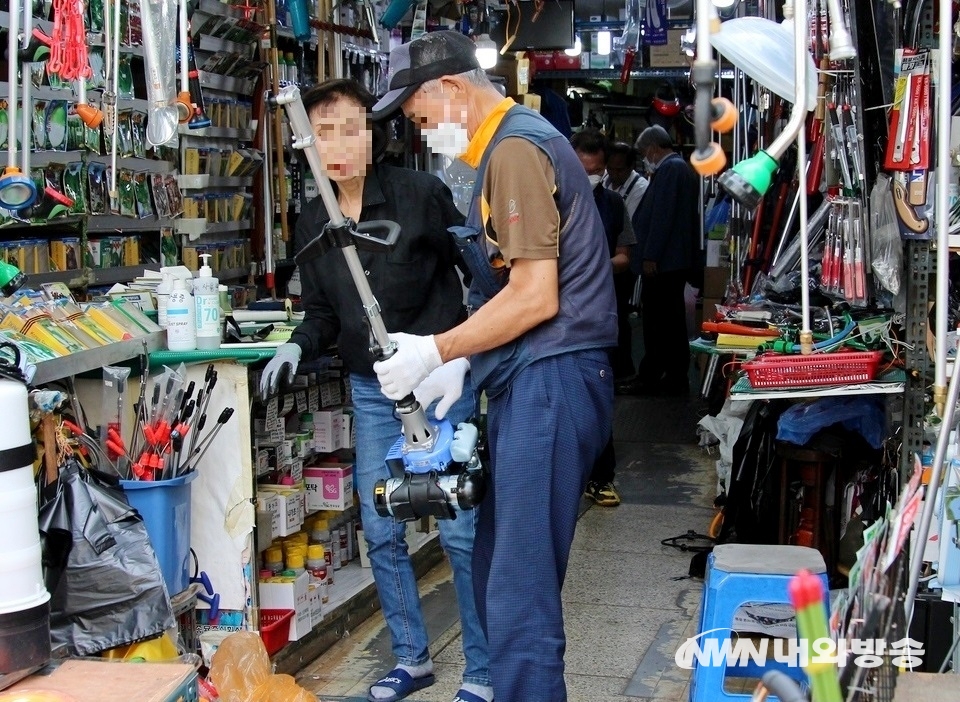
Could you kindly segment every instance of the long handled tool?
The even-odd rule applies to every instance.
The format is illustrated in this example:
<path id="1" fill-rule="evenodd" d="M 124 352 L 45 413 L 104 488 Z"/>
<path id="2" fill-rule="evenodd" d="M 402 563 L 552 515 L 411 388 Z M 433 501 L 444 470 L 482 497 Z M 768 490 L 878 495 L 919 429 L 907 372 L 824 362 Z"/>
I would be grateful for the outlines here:
<path id="1" fill-rule="evenodd" d="M 17 93 L 18 79 L 18 64 L 20 18 L 21 8 L 18 0 L 11 0 L 9 7 L 8 48 L 8 143 L 7 150 L 8 154 L 7 165 L 0 177 L 0 207 L 15 211 L 29 207 L 36 200 L 37 190 L 29 174 L 24 174 L 17 164 L 17 116 L 19 105 Z M 26 142 L 21 145 L 25 150 L 30 148 L 30 143 Z M 28 113 L 29 108 L 25 105 L 24 114 Z"/>
<path id="2" fill-rule="evenodd" d="M 179 4 L 178 21 L 178 28 L 179 32 L 178 41 L 179 66 L 180 74 L 180 89 L 176 103 L 178 114 L 178 120 L 180 124 L 186 124 L 193 114 L 193 103 L 191 99 L 189 88 L 189 77 L 187 39 L 188 33 L 187 0 L 182 0 Z"/>
<path id="3" fill-rule="evenodd" d="M 118 122 L 116 108 L 116 103 L 119 92 L 119 60 L 121 5 L 120 0 L 111 0 L 113 4 L 113 23 L 112 50 L 108 68 L 113 82 L 108 83 L 104 93 L 104 104 L 111 113 L 106 127 L 111 133 L 111 147 L 110 151 L 111 163 L 109 189 L 109 195 L 112 201 L 116 201 L 120 198 L 117 185 L 118 179 Z M 108 92 L 109 89 L 110 105 L 107 104 Z"/>

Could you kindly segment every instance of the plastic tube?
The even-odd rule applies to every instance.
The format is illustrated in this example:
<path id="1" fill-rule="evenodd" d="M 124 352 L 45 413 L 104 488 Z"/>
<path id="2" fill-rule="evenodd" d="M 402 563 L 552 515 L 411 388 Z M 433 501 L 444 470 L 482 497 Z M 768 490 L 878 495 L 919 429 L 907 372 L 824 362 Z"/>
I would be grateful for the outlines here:
<path id="1" fill-rule="evenodd" d="M 276 352 L 276 347 L 245 350 L 235 349 L 224 349 L 205 351 L 176 352 L 166 351 L 158 351 L 150 353 L 149 358 L 150 369 L 178 363 L 191 364 L 204 363 L 221 360 L 234 360 L 247 363 L 251 363 L 272 358 Z"/>

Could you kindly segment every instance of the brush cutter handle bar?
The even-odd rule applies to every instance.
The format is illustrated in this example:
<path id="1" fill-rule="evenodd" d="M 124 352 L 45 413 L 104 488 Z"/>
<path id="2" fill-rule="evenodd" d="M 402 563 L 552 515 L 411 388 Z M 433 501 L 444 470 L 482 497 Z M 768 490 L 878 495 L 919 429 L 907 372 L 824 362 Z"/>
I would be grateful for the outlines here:
<path id="1" fill-rule="evenodd" d="M 359 294 L 375 345 L 374 351 L 381 359 L 391 357 L 395 351 L 395 346 L 390 340 L 380 313 L 380 307 L 372 291 L 356 250 L 355 238 L 359 236 L 361 241 L 374 245 L 392 246 L 399 234 L 399 225 L 393 222 L 382 221 L 365 223 L 359 228 L 350 220 L 344 217 L 318 153 L 313 145 L 315 139 L 308 117 L 300 99 L 299 89 L 295 86 L 286 86 L 277 95 L 268 97 L 269 103 L 284 107 L 294 135 L 294 147 L 301 150 L 308 160 L 330 221 L 320 236 L 306 246 L 296 257 L 297 262 L 301 263 L 323 254 L 334 246 L 341 248 L 352 279 Z M 384 230 L 385 238 L 375 237 L 364 234 L 375 229 Z"/>

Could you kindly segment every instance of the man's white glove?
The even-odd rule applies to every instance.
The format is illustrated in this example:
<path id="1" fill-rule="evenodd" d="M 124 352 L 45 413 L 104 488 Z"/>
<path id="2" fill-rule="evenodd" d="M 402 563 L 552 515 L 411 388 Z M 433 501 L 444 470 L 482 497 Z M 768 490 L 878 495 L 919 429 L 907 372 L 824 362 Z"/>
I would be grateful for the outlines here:
<path id="1" fill-rule="evenodd" d="M 462 395 L 465 375 L 470 369 L 469 361 L 465 358 L 456 358 L 438 367 L 427 376 L 414 391 L 415 397 L 425 409 L 435 400 L 439 399 L 435 412 L 435 416 L 438 420 L 443 419 L 449 409 Z"/>
<path id="2" fill-rule="evenodd" d="M 277 348 L 275 355 L 268 363 L 262 372 L 260 383 L 260 395 L 264 401 L 269 396 L 278 392 L 280 383 L 285 373 L 288 384 L 292 382 L 296 373 L 303 351 L 299 345 L 292 343 L 284 343 Z"/>
<path id="3" fill-rule="evenodd" d="M 382 393 L 391 400 L 397 401 L 407 396 L 434 370 L 443 364 L 433 336 L 419 336 L 402 333 L 391 333 L 388 338 L 397 344 L 397 351 L 388 359 L 374 363 L 373 368 L 379 378 Z"/>

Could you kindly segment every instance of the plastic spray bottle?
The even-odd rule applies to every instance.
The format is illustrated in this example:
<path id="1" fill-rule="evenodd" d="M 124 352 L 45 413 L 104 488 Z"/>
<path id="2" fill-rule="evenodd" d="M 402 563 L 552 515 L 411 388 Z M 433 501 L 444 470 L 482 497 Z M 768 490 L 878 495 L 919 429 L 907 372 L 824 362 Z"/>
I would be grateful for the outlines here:
<path id="1" fill-rule="evenodd" d="M 191 351 L 196 349 L 196 343 L 195 306 L 192 294 L 187 290 L 183 280 L 179 277 L 175 277 L 172 290 L 169 296 L 167 308 L 167 348 L 172 351 Z"/>
<path id="2" fill-rule="evenodd" d="M 219 280 L 212 276 L 212 270 L 209 264 L 210 254 L 201 254 L 200 258 L 204 260 L 197 277 L 194 282 L 195 315 L 196 327 L 196 348 L 203 350 L 214 350 L 219 348 L 221 340 L 220 321 Z"/>
<path id="3" fill-rule="evenodd" d="M 165 329 L 167 326 L 167 310 L 169 297 L 173 286 L 172 275 L 166 272 L 162 274 L 162 279 L 156 290 L 157 301 L 158 323 L 160 327 Z"/>

